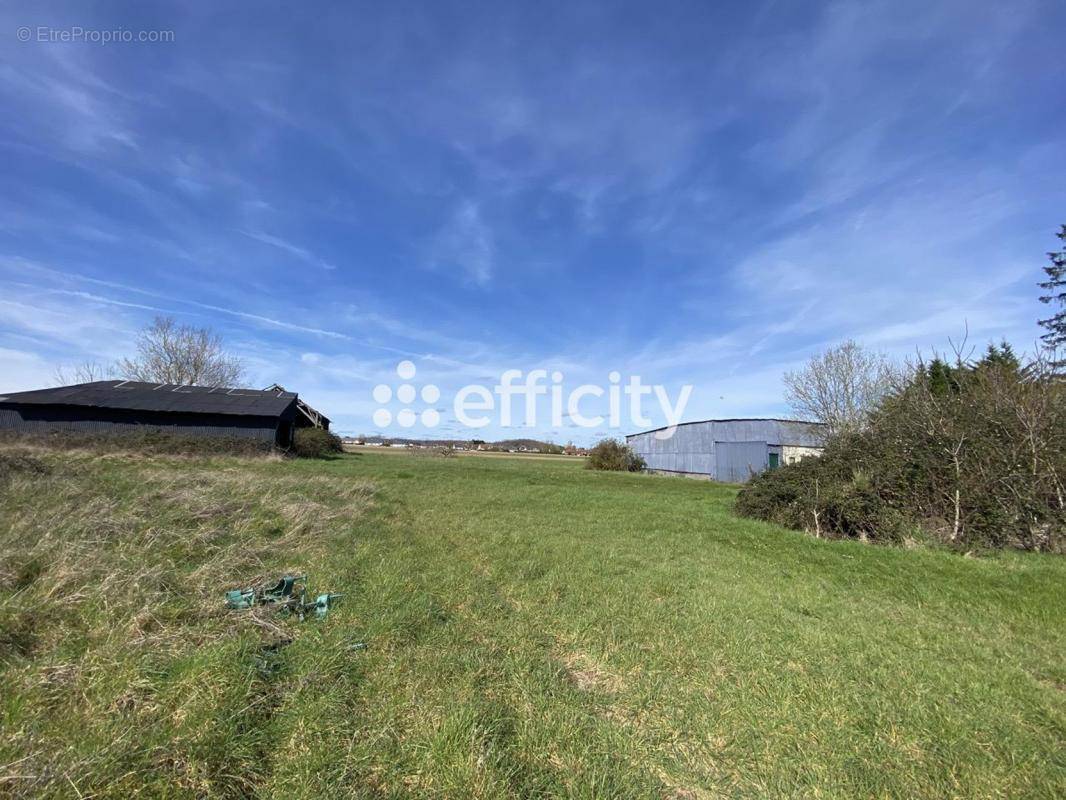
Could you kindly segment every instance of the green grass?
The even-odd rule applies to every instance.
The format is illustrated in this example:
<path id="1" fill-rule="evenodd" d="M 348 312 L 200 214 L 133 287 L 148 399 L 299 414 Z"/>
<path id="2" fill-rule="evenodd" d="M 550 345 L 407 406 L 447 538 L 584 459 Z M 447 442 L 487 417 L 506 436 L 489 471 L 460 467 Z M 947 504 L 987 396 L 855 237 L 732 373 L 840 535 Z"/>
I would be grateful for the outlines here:
<path id="1" fill-rule="evenodd" d="M 38 454 L 53 472 L 15 471 L 0 495 L 0 795 L 29 796 L 474 797 L 699 798 L 724 797 L 1057 797 L 1066 791 L 1066 560 L 1050 556 L 1007 554 L 986 558 L 821 541 L 732 515 L 733 488 L 682 479 L 588 472 L 573 461 L 367 453 L 314 462 Z M 286 569 L 309 572 L 314 588 L 346 593 L 326 622 L 286 622 L 222 610 L 222 591 Z"/>

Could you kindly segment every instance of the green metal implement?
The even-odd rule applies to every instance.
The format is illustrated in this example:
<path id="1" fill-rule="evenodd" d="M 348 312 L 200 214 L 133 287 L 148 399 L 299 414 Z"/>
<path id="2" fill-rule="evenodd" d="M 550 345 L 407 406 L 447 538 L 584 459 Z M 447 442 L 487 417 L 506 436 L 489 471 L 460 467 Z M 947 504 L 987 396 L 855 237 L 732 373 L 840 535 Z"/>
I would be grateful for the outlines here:
<path id="1" fill-rule="evenodd" d="M 232 609 L 246 609 L 251 607 L 256 604 L 256 595 L 252 588 L 247 590 L 234 590 L 226 592 L 226 605 Z"/>
<path id="2" fill-rule="evenodd" d="M 286 575 L 281 577 L 277 583 L 272 587 L 264 591 L 262 597 L 262 602 L 286 603 L 296 594 L 296 588 L 297 584 L 301 585 L 300 593 L 301 597 L 306 591 L 306 576 L 303 575 L 297 576 Z"/>
<path id="3" fill-rule="evenodd" d="M 317 595 L 314 601 L 308 602 L 307 575 L 283 575 L 276 583 L 268 587 L 253 587 L 227 591 L 225 597 L 227 607 L 234 610 L 249 609 L 258 605 L 271 605 L 277 607 L 280 612 L 286 614 L 295 614 L 301 621 L 313 612 L 318 619 L 325 619 L 333 603 L 343 595 L 328 593 Z"/>
<path id="4" fill-rule="evenodd" d="M 313 605 L 315 615 L 319 618 L 324 618 L 331 607 L 333 602 L 344 595 L 339 594 L 319 594 Z"/>

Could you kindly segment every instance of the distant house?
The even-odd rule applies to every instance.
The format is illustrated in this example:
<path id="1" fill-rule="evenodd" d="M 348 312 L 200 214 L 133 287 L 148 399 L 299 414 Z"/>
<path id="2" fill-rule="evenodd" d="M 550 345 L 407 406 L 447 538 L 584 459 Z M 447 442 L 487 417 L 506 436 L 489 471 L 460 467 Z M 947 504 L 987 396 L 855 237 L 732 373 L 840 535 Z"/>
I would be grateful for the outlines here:
<path id="1" fill-rule="evenodd" d="M 298 394 L 275 387 L 265 390 L 173 385 L 112 380 L 0 395 L 0 429 L 33 432 L 61 430 L 90 433 L 124 433 L 150 430 L 192 436 L 224 436 L 256 439 L 285 448 L 291 445 L 295 429 L 303 427 L 329 428 L 330 420 L 298 398 Z"/>
<path id="2" fill-rule="evenodd" d="M 780 419 L 722 419 L 678 424 L 671 437 L 659 438 L 667 429 L 663 428 L 626 436 L 626 443 L 644 459 L 649 470 L 703 476 L 726 482 L 745 482 L 754 474 L 821 453 L 826 427 L 818 423 Z"/>

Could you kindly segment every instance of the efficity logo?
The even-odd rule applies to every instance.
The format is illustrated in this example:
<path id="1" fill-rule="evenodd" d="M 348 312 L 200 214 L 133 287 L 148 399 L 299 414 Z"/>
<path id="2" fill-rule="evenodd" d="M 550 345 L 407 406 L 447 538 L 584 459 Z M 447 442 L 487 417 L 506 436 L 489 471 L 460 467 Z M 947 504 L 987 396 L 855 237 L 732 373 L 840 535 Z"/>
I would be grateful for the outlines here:
<path id="1" fill-rule="evenodd" d="M 431 383 L 422 387 L 420 392 L 409 381 L 413 380 L 417 372 L 416 366 L 408 359 L 397 364 L 396 374 L 404 382 L 395 390 L 395 398 L 405 406 L 395 414 L 395 422 L 402 427 L 411 428 L 419 419 L 424 427 L 431 428 L 436 427 L 440 422 L 440 413 L 434 408 L 425 408 L 419 415 L 409 407 L 420 393 L 423 403 L 430 404 L 438 402 L 441 395 L 440 389 Z M 393 398 L 393 388 L 386 384 L 379 384 L 373 390 L 372 394 L 375 401 L 380 406 L 386 406 Z M 375 411 L 372 418 L 375 425 L 381 428 L 389 427 L 394 419 L 392 411 L 382 407 Z"/>
<path id="2" fill-rule="evenodd" d="M 567 424 L 583 428 L 650 427 L 654 421 L 645 414 L 645 402 L 653 399 L 667 425 L 655 435 L 661 439 L 671 438 L 694 391 L 690 384 L 683 385 L 674 400 L 664 386 L 645 384 L 638 375 L 629 376 L 623 383 L 621 372 L 610 371 L 606 385 L 585 383 L 568 390 L 561 371 L 511 369 L 503 372 L 495 385 L 469 384 L 456 391 L 451 403 L 454 419 L 465 428 L 478 429 L 495 423 L 500 427 L 538 427 L 545 412 L 551 426 L 557 428 Z M 434 428 L 441 423 L 441 410 L 432 406 L 441 400 L 441 389 L 434 384 L 416 385 L 417 368 L 413 362 L 404 359 L 395 367 L 400 383 L 397 387 L 382 383 L 373 388 L 372 396 L 378 407 L 371 416 L 376 427 L 386 428 L 394 424 L 409 429 L 419 422 L 426 428 Z M 423 407 L 414 407 L 420 397 Z M 402 406 L 394 411 L 395 402 Z M 593 405 L 598 413 L 590 413 Z"/>

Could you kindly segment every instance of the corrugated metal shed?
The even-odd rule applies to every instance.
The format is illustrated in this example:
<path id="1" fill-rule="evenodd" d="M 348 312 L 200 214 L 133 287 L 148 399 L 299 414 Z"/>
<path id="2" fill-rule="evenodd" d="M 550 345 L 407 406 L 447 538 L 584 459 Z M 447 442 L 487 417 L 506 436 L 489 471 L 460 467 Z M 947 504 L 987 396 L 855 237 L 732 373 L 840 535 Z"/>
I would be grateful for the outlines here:
<path id="1" fill-rule="evenodd" d="M 0 429 L 39 432 L 53 430 L 106 433 L 152 430 L 198 436 L 228 436 L 256 439 L 286 447 L 291 443 L 294 428 L 308 423 L 304 415 L 298 416 L 298 395 L 286 391 L 181 386 L 124 381 L 100 381 L 91 383 L 0 395 Z M 319 414 L 322 427 L 328 427 L 329 420 Z"/>
<path id="2" fill-rule="evenodd" d="M 0 403 L 0 430 L 12 430 L 27 433 L 45 433 L 58 430 L 89 434 L 115 434 L 141 432 L 149 430 L 187 436 L 203 436 L 249 438 L 284 447 L 288 447 L 291 428 L 284 428 L 285 422 L 273 417 L 203 414 L 186 414 L 178 412 L 159 412 L 95 408 L 97 409 L 41 405 L 10 406 Z"/>
<path id="3" fill-rule="evenodd" d="M 798 447 L 816 450 L 822 446 L 825 428 L 821 424 L 785 419 L 721 419 L 678 424 L 669 438 L 658 438 L 669 431 L 666 427 L 627 436 L 627 444 L 646 461 L 649 469 L 695 475 L 705 475 L 716 480 L 739 482 L 766 468 L 774 457 L 780 462 L 783 447 Z"/>

